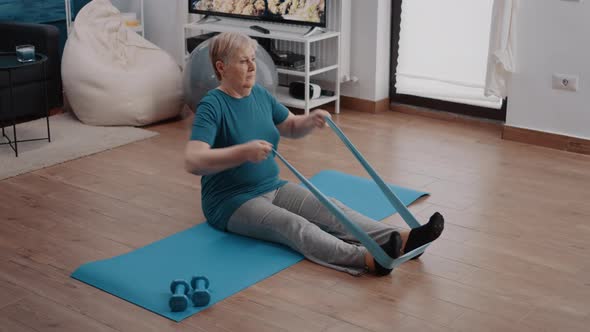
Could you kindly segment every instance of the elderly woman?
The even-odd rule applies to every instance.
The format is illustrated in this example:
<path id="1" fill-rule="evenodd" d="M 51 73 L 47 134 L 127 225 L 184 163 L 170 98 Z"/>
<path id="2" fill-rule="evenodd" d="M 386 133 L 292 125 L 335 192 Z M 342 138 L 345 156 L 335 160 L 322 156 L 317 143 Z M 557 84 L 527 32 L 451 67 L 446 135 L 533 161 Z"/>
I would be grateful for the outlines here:
<path id="1" fill-rule="evenodd" d="M 308 259 L 319 264 L 355 275 L 370 271 L 380 275 L 388 275 L 392 270 L 380 266 L 371 255 L 306 188 L 280 179 L 278 166 L 271 151 L 278 146 L 280 136 L 295 138 L 302 137 L 312 132 L 314 128 L 323 128 L 329 113 L 319 109 L 304 115 L 294 115 L 265 89 L 255 83 L 256 76 L 255 41 L 245 35 L 234 33 L 221 33 L 210 42 L 210 58 L 220 85 L 209 92 L 198 104 L 190 140 L 186 148 L 186 168 L 188 172 L 202 176 L 202 206 L 208 222 L 218 229 L 250 237 L 283 244 L 301 253 Z M 436 239 L 442 231 L 444 222 L 439 218 L 409 232 L 399 232 L 391 226 L 370 219 L 333 200 L 337 205 L 393 258 Z"/>

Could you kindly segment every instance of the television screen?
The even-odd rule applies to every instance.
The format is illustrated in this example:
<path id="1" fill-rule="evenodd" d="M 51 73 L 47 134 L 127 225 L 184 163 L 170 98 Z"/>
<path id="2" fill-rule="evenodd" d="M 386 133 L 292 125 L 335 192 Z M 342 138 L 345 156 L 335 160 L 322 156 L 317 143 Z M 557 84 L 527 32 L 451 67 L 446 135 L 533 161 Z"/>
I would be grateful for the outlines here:
<path id="1" fill-rule="evenodd" d="M 326 0 L 189 0 L 189 12 L 197 14 L 234 17 L 250 19 L 316 26 L 322 27 L 326 27 Z"/>

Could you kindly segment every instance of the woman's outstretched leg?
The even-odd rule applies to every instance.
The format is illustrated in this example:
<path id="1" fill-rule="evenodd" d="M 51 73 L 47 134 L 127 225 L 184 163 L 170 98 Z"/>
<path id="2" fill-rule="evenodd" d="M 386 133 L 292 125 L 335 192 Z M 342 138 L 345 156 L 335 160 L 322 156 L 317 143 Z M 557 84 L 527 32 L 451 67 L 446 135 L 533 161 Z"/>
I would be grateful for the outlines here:
<path id="1" fill-rule="evenodd" d="M 286 209 L 293 213 L 298 215 L 313 223 L 326 232 L 344 241 L 360 245 L 360 243 L 333 214 L 330 210 L 323 205 L 308 189 L 293 183 L 288 183 L 279 190 L 272 203 Z M 332 202 L 342 210 L 352 222 L 358 226 L 370 237 L 377 242 L 390 257 L 394 259 L 400 256 L 403 245 L 402 237 L 393 226 L 378 222 L 363 215 L 351 209 L 337 200 L 332 199 Z M 388 269 L 380 265 L 368 254 L 366 258 L 366 263 L 369 270 L 374 272 L 379 275 L 386 275 L 391 273 L 392 269 Z"/>
<path id="2" fill-rule="evenodd" d="M 238 208 L 230 218 L 227 228 L 229 232 L 259 239 L 283 244 L 297 251 L 315 263 L 354 275 L 360 275 L 366 272 L 366 265 L 365 260 L 367 251 L 364 247 L 346 242 L 326 232 L 319 227 L 300 216 L 272 203 L 276 192 L 271 192 L 248 201 Z"/>

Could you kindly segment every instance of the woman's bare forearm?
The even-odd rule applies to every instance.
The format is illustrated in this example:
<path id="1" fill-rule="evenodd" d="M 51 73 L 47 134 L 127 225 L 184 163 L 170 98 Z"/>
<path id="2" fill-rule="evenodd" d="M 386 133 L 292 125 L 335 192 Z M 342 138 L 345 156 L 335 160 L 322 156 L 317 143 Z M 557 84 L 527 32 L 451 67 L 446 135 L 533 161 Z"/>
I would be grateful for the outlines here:
<path id="1" fill-rule="evenodd" d="M 292 138 L 300 138 L 305 136 L 311 132 L 314 128 L 314 124 L 309 115 L 297 115 L 292 119 L 289 137 Z"/>
<path id="2" fill-rule="evenodd" d="M 209 149 L 189 150 L 187 151 L 185 161 L 185 167 L 188 172 L 197 175 L 205 175 L 214 174 L 240 165 L 246 161 L 246 158 L 241 145 L 236 145 L 231 147 L 223 148 Z"/>

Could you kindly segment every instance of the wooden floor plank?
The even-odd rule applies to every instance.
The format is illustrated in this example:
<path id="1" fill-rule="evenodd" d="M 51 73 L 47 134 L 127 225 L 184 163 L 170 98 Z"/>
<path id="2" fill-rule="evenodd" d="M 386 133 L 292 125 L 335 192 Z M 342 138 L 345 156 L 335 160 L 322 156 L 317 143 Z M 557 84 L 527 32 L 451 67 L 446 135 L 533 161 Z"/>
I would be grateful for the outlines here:
<path id="1" fill-rule="evenodd" d="M 495 331 L 583 331 L 590 323 L 590 171 L 590 157 L 501 140 L 501 125 L 455 122 L 391 112 L 372 114 L 346 111 L 333 118 L 385 181 L 431 193 L 409 208 L 424 223 L 437 210 L 445 215 L 446 228 L 441 238 L 431 245 L 422 259 L 399 266 L 390 277 L 352 276 L 303 261 L 255 285 L 178 324 L 68 277 L 81 263 L 122 254 L 203 222 L 200 198 L 200 177 L 185 173 L 183 155 L 193 117 L 187 116 L 148 127 L 161 135 L 26 174 L 0 181 L 0 331 L 221 331 Z M 332 131 L 326 128 L 300 140 L 282 139 L 279 151 L 307 177 L 325 169 L 333 169 L 368 178 L 367 173 Z M 399 214 L 381 222 L 408 229 Z M 298 181 L 284 166 L 280 165 L 282 178 Z"/>
<path id="2" fill-rule="evenodd" d="M 19 286 L 35 297 L 50 299 L 57 305 L 65 307 L 81 315 L 89 317 L 102 324 L 121 331 L 202 331 L 199 327 L 179 325 L 165 318 L 153 314 L 141 308 L 71 278 L 59 270 L 35 261 L 27 257 L 18 257 L 2 264 L 3 268 L 0 272 L 0 279 Z"/>
<path id="3" fill-rule="evenodd" d="M 5 315 L 9 317 L 20 324 L 37 331 L 46 331 L 50 330 L 59 331 L 86 331 L 109 332 L 118 331 L 108 326 L 100 323 L 88 317 L 75 312 L 63 306 L 57 305 L 46 298 L 32 296 L 21 300 L 0 310 L 0 315 Z"/>
<path id="4" fill-rule="evenodd" d="M 12 318 L 0 310 L 0 332 L 36 332 L 38 331 Z"/>
<path id="5" fill-rule="evenodd" d="M 27 296 L 31 294 L 26 291 L 26 290 L 22 288 L 17 285 L 2 279 L 0 279 L 0 309 L 10 304 L 14 303 Z"/>

